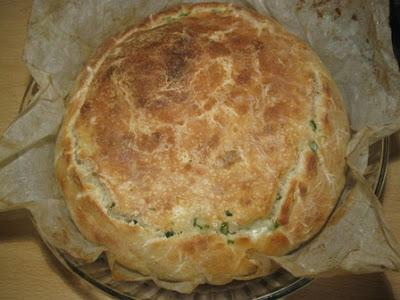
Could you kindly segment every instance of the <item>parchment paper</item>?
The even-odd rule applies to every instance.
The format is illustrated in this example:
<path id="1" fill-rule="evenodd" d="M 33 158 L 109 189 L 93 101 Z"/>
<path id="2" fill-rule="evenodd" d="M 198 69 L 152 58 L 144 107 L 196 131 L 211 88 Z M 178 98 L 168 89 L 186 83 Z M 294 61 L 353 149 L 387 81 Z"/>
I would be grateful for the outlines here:
<path id="1" fill-rule="evenodd" d="M 339 87 L 345 100 L 354 134 L 348 148 L 349 174 L 346 187 L 330 220 L 319 235 L 289 255 L 271 258 L 297 276 L 325 276 L 345 272 L 361 273 L 387 269 L 399 271 L 400 265 L 399 248 L 382 218 L 380 204 L 363 177 L 368 162 L 368 146 L 379 139 L 400 129 L 400 76 L 392 51 L 388 21 L 389 0 L 261 0 L 230 1 L 253 7 L 262 13 L 273 16 L 290 31 L 309 43 L 318 54 L 331 72 Z M 92 262 L 103 252 L 103 248 L 88 241 L 80 234 L 71 220 L 56 183 L 53 172 L 53 159 L 54 143 L 64 110 L 64 101 L 80 69 L 96 48 L 104 39 L 151 14 L 183 1 L 132 1 L 120 0 L 108 1 L 36 0 L 33 5 L 24 57 L 31 74 L 41 88 L 32 105 L 11 125 L 0 140 L 0 211 L 24 207 L 30 210 L 42 236 L 51 244 L 75 257 Z"/>

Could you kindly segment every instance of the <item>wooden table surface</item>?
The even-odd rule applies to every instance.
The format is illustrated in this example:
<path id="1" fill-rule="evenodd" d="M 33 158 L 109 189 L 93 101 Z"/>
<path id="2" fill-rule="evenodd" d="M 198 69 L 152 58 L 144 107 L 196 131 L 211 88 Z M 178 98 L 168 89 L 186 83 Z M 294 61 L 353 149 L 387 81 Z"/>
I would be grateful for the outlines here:
<path id="1" fill-rule="evenodd" d="M 22 211 L 7 213 L 0 213 L 0 299 L 85 299 L 94 300 L 110 298 L 81 281 L 63 267 L 52 255 L 41 241 L 34 229 L 26 212 Z M 0 0 L 0 133 L 2 133 L 17 115 L 18 108 L 29 79 L 29 75 L 23 62 L 22 57 L 27 25 L 31 7 L 31 0 Z M 400 274 L 387 272 L 364 275 L 356 275 L 327 279 L 318 279 L 288 299 L 349 299 L 353 300 L 364 299 L 400 299 Z M 396 135 L 391 144 L 391 161 L 388 171 L 388 177 L 383 196 L 385 216 L 396 236 L 400 239 L 400 185 L 398 181 L 400 177 L 400 138 Z"/>

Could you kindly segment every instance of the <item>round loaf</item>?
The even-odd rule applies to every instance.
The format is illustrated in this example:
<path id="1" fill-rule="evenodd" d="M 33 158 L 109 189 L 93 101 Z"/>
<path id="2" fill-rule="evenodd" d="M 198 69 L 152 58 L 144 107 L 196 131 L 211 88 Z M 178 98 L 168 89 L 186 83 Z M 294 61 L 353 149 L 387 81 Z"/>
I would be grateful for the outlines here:
<path id="1" fill-rule="evenodd" d="M 72 218 L 83 235 L 89 240 L 104 246 L 117 278 L 137 280 L 150 277 L 162 286 L 188 293 L 201 283 L 224 284 L 236 279 L 248 279 L 269 274 L 275 267 L 267 256 L 281 256 L 298 247 L 317 233 L 327 220 L 343 188 L 345 177 L 345 152 L 349 136 L 348 120 L 340 94 L 330 76 L 315 53 L 304 43 L 289 33 L 275 21 L 250 10 L 227 4 L 198 4 L 180 6 L 150 17 L 143 23 L 105 41 L 82 71 L 70 98 L 56 147 L 56 175 Z"/>

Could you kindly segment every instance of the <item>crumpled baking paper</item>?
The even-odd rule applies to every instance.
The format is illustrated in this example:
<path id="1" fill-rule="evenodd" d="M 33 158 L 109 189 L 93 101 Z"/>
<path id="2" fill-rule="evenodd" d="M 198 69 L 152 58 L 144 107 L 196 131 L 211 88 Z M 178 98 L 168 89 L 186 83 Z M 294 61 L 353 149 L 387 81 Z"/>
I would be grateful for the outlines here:
<path id="1" fill-rule="evenodd" d="M 328 68 L 337 83 L 345 101 L 354 133 L 348 149 L 349 174 L 347 184 L 335 210 L 324 228 L 316 237 L 288 255 L 271 258 L 296 276 L 325 276 L 346 272 L 362 273 L 383 270 L 400 270 L 399 247 L 382 218 L 381 205 L 363 176 L 367 168 L 369 145 L 400 129 L 400 76 L 392 50 L 388 20 L 389 0 L 383 0 L 257 0 L 229 1 L 251 7 L 262 13 L 273 16 L 290 31 L 310 44 Z M 9 210 L 23 207 L 29 209 L 42 236 L 49 243 L 75 257 L 89 262 L 95 260 L 105 249 L 86 240 L 79 232 L 71 220 L 55 180 L 53 165 L 54 142 L 63 116 L 64 102 L 82 66 L 105 38 L 167 7 L 182 3 L 182 1 L 139 1 L 118 0 L 110 1 L 35 0 L 33 4 L 24 58 L 31 73 L 40 88 L 32 103 L 6 130 L 0 141 L 0 210 Z"/>

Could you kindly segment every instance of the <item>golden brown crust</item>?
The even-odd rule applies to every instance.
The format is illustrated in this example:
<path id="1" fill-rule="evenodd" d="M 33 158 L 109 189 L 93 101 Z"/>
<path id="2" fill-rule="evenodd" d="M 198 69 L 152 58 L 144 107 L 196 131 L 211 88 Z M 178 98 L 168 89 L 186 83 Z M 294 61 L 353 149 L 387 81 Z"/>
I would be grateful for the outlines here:
<path id="1" fill-rule="evenodd" d="M 345 152 L 349 134 L 347 117 L 337 88 L 318 58 L 305 44 L 287 32 L 277 22 L 246 9 L 224 4 L 200 4 L 181 6 L 148 18 L 145 22 L 106 41 L 81 73 L 76 89 L 72 94 L 58 139 L 56 154 L 56 173 L 73 219 L 87 239 L 106 246 L 116 264 L 151 278 L 164 285 L 187 293 L 200 283 L 223 284 L 235 279 L 245 279 L 265 275 L 275 269 L 265 256 L 285 254 L 313 236 L 319 231 L 332 210 L 344 184 Z M 179 282 L 175 287 L 166 282 Z"/>

